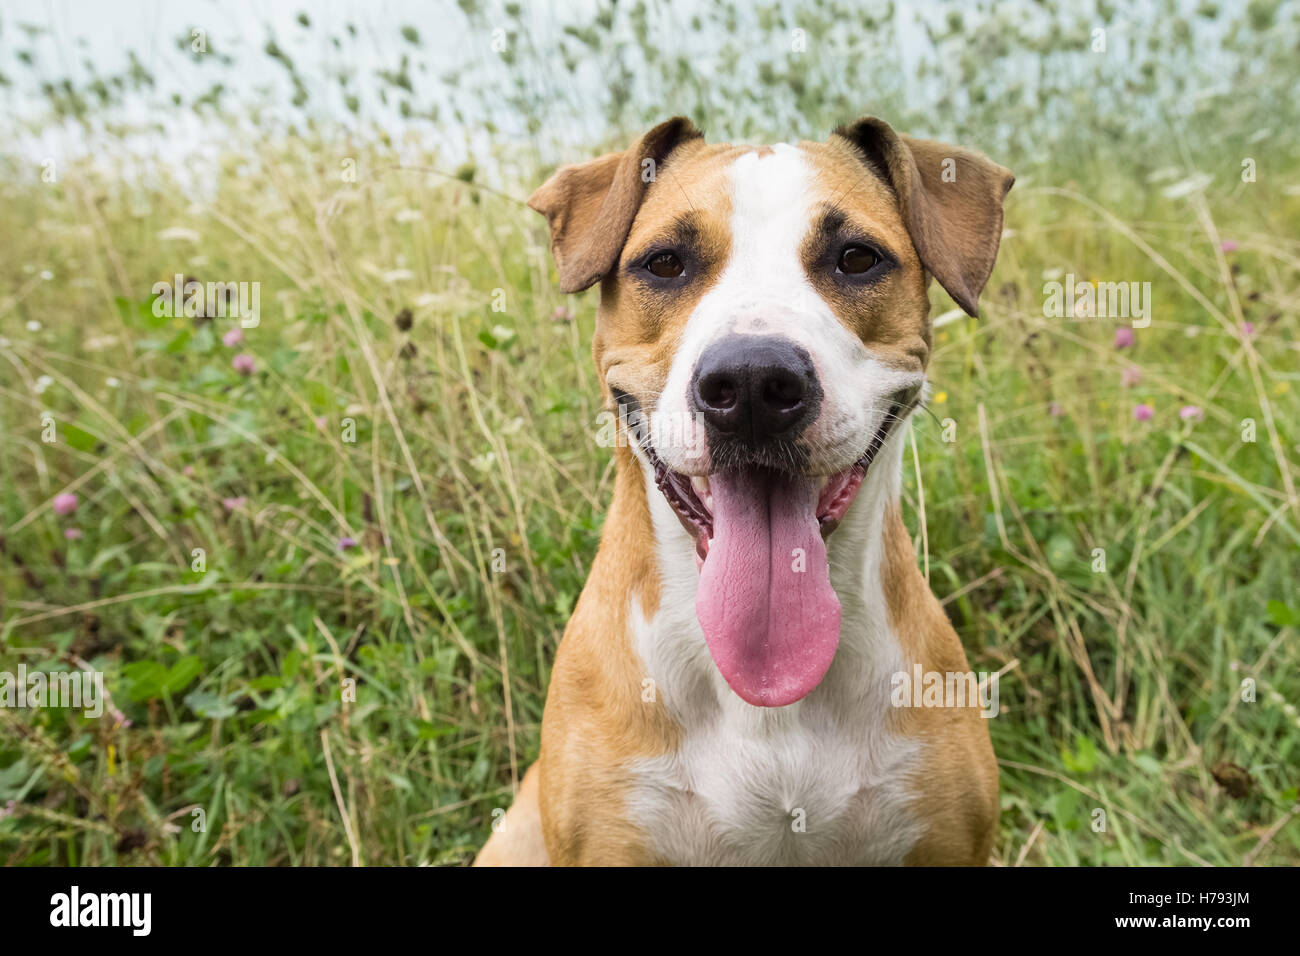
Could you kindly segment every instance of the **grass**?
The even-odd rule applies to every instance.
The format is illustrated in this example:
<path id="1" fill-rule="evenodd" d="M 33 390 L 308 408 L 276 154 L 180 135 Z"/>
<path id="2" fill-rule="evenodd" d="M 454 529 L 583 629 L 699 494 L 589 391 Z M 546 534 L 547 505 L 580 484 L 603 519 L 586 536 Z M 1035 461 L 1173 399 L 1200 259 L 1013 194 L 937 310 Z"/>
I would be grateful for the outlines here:
<path id="1" fill-rule="evenodd" d="M 599 395 L 589 353 L 597 294 L 560 296 L 540 220 L 517 200 L 542 171 L 501 192 L 438 172 L 439 156 L 306 135 L 227 156 L 202 198 L 166 171 L 119 159 L 71 163 L 48 185 L 7 159 L 0 250 L 0 671 L 100 669 L 118 715 L 92 721 L 69 709 L 0 709 L 0 861 L 8 864 L 369 865 L 468 863 L 536 752 L 550 661 L 595 551 L 613 476 L 608 451 L 597 446 Z M 1284 188 L 1300 166 L 1280 152 L 1257 184 L 1222 175 L 1206 190 L 1171 199 L 1135 158 L 1121 169 L 1027 160 L 1009 200 L 1006 239 L 978 321 L 959 316 L 939 289 L 930 415 L 917 418 L 904 472 L 905 515 L 923 565 L 978 670 L 1002 670 L 1001 715 L 990 725 L 1003 776 L 997 863 L 1035 865 L 1300 863 L 1300 779 L 1299 507 L 1300 415 L 1300 197 Z M 1087 280 L 1152 282 L 1153 322 L 1116 349 L 1114 319 L 1045 317 L 1044 282 L 1065 271 Z M 260 282 L 262 319 L 235 347 L 222 342 L 236 320 L 155 317 L 151 285 L 180 273 L 203 280 Z M 55 496 L 78 495 L 72 514 L 55 514 Z M 356 182 L 340 179 L 340 158 L 356 158 Z M 234 369 L 235 354 L 252 356 L 252 374 Z"/>

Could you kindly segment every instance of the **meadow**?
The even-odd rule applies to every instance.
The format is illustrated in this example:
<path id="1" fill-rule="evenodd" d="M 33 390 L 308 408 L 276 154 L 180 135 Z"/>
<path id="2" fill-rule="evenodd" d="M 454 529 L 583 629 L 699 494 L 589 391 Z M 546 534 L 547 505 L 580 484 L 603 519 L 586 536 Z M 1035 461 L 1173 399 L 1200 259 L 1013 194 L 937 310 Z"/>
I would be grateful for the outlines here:
<path id="1" fill-rule="evenodd" d="M 101 671 L 112 704 L 98 720 L 67 708 L 0 708 L 0 862 L 10 865 L 457 865 L 469 862 L 536 753 L 550 662 L 595 552 L 613 479 L 610 452 L 597 443 L 601 397 L 589 353 L 598 294 L 560 295 L 542 221 L 522 201 L 554 166 L 623 146 L 654 119 L 687 112 L 711 140 L 823 138 L 834 125 L 873 112 L 902 128 L 983 149 L 1016 171 L 998 264 L 973 320 L 932 287 L 935 344 L 927 412 L 915 417 L 904 462 L 904 513 L 921 564 L 979 671 L 1001 671 L 1000 714 L 990 725 L 1001 771 L 1002 819 L 994 860 L 1001 865 L 1300 864 L 1300 495 L 1300 151 L 1291 96 L 1300 23 L 1293 7 L 1255 3 L 1176 14 L 1192 25 L 1142 34 L 1124 68 L 1087 58 L 1091 22 L 1050 8 L 1052 48 L 988 15 L 933 27 L 931 67 L 862 94 L 833 57 L 769 67 L 728 50 L 789 32 L 778 8 L 729 32 L 730 5 L 700 3 L 700 24 L 685 18 L 682 49 L 711 48 L 710 69 L 666 54 L 664 36 L 614 7 L 544 44 L 516 23 L 528 13 L 464 3 L 448 13 L 482 50 L 458 78 L 419 76 L 429 30 L 389 28 L 404 51 L 382 82 L 370 127 L 307 115 L 284 122 L 203 91 L 183 101 L 219 148 L 204 166 L 133 152 L 113 110 L 132 95 L 159 95 L 137 75 L 61 85 L 9 17 L 0 30 L 5 75 L 34 70 L 40 116 L 10 119 L 16 144 L 50 126 L 103 145 L 47 164 L 13 146 L 0 155 L 0 670 Z M 1047 309 L 1048 286 L 1070 276 L 1089 283 L 1149 282 L 1150 324 Z M 160 307 L 155 282 L 259 282 L 259 323 Z M 1229 88 L 1197 98 L 1165 69 L 1210 41 L 1198 23 L 1218 19 L 1212 70 Z M 274 102 L 320 90 L 283 37 L 262 50 L 289 78 Z M 481 129 L 491 103 L 490 144 L 463 152 L 415 136 L 421 125 Z M 583 70 L 609 71 L 595 110 L 587 82 L 562 82 L 565 50 Z M 812 51 L 837 14 L 831 6 L 801 9 Z M 1007 90 L 1008 64 L 1030 62 L 1040 72 L 1034 89 Z M 366 115 L 370 100 L 336 84 L 344 115 Z M 859 22 L 854 34 L 888 48 L 884 21 Z M 495 22 L 507 23 L 508 58 L 490 47 Z M 440 84 L 446 103 L 420 105 L 420 90 Z"/>

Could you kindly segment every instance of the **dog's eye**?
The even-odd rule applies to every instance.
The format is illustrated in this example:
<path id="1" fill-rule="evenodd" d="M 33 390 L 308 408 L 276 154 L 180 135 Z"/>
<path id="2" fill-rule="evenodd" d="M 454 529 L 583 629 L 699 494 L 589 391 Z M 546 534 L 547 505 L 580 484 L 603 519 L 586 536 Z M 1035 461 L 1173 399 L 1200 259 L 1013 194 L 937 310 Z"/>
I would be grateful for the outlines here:
<path id="1" fill-rule="evenodd" d="M 685 268 L 677 255 L 671 252 L 660 252 L 651 257 L 646 264 L 646 269 L 659 278 L 674 278 L 683 274 Z"/>
<path id="2" fill-rule="evenodd" d="M 853 275 L 866 273 L 874 267 L 880 260 L 878 255 L 866 245 L 848 245 L 841 253 L 837 265 L 840 272 Z"/>

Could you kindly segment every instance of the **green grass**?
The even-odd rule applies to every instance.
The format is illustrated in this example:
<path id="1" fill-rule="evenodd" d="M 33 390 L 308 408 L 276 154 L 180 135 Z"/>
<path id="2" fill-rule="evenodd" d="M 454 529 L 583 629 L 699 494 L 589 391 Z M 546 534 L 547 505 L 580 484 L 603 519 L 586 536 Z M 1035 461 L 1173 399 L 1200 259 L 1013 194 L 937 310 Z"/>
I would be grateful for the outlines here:
<path id="1" fill-rule="evenodd" d="M 471 165 L 446 170 L 440 155 L 307 134 L 238 142 L 199 198 L 165 171 L 115 155 L 61 165 L 57 183 L 35 181 L 29 163 L 5 156 L 0 210 L 0 670 L 101 669 L 121 720 L 55 709 L 0 709 L 0 864 L 462 864 L 470 860 L 536 752 L 550 664 L 595 552 L 613 475 L 608 451 L 597 445 L 599 393 L 589 353 L 597 294 L 559 295 L 541 220 L 518 201 L 545 173 L 532 155 L 500 155 L 508 186 L 489 190 Z M 1247 134 L 1270 101 L 1263 94 L 1194 118 L 1166 151 L 1116 147 L 1113 129 L 998 155 L 1020 174 L 1008 203 L 1007 235 L 978 320 L 951 317 L 936 331 L 930 415 L 918 415 L 904 465 L 904 514 L 931 583 L 960 632 L 974 670 L 1002 670 L 1001 715 L 990 724 L 1003 775 L 997 862 L 1033 865 L 1299 863 L 1300 701 L 1300 468 L 1300 194 L 1300 152 Z M 1131 348 L 1116 349 L 1114 320 L 1044 317 L 1044 281 L 1062 271 L 1101 281 L 1151 281 L 1154 315 Z M 221 341 L 236 321 L 155 318 L 150 288 L 178 272 L 201 280 L 260 282 L 262 321 L 233 349 Z M 1206 192 L 1166 199 L 1159 166 L 1214 170 Z M 794 103 L 773 97 L 812 125 L 817 86 L 801 76 Z M 712 140 L 743 123 L 696 114 Z M 1239 158 L 1260 156 L 1259 182 L 1239 182 Z M 1236 765 L 1250 776 L 1244 796 L 1223 785 Z M 54 497 L 78 494 L 75 513 L 55 515 Z M 340 181 L 341 157 L 357 159 L 357 182 Z M 819 102 L 840 121 L 846 92 Z M 251 376 L 231 366 L 236 352 L 254 358 Z M 567 161 L 595 151 L 595 142 L 564 149 Z M 936 288 L 933 315 L 953 307 Z"/>

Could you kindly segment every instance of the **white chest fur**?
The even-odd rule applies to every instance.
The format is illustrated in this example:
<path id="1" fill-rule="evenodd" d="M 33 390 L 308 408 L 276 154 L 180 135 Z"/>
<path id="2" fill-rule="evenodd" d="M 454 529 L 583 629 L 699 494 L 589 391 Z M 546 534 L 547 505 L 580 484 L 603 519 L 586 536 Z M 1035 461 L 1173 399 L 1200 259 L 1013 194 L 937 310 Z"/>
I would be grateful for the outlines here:
<path id="1" fill-rule="evenodd" d="M 919 759 L 920 744 L 888 731 L 890 675 L 906 667 L 898 640 L 889 627 L 880 575 L 884 505 L 897 497 L 902 445 L 897 431 L 878 457 L 859 496 L 830 541 L 831 578 L 843 608 L 840 646 L 827 676 L 808 697 L 788 707 L 772 709 L 749 706 L 728 688 L 710 658 L 694 609 L 698 577 L 691 542 L 660 494 L 650 493 L 663 586 L 658 612 L 648 618 L 632 606 L 633 643 L 654 683 L 656 705 L 666 707 L 683 732 L 679 748 L 670 754 L 636 763 L 627 808 L 663 860 L 680 865 L 900 864 L 923 829 L 907 808 L 911 797 L 902 780 Z"/>

